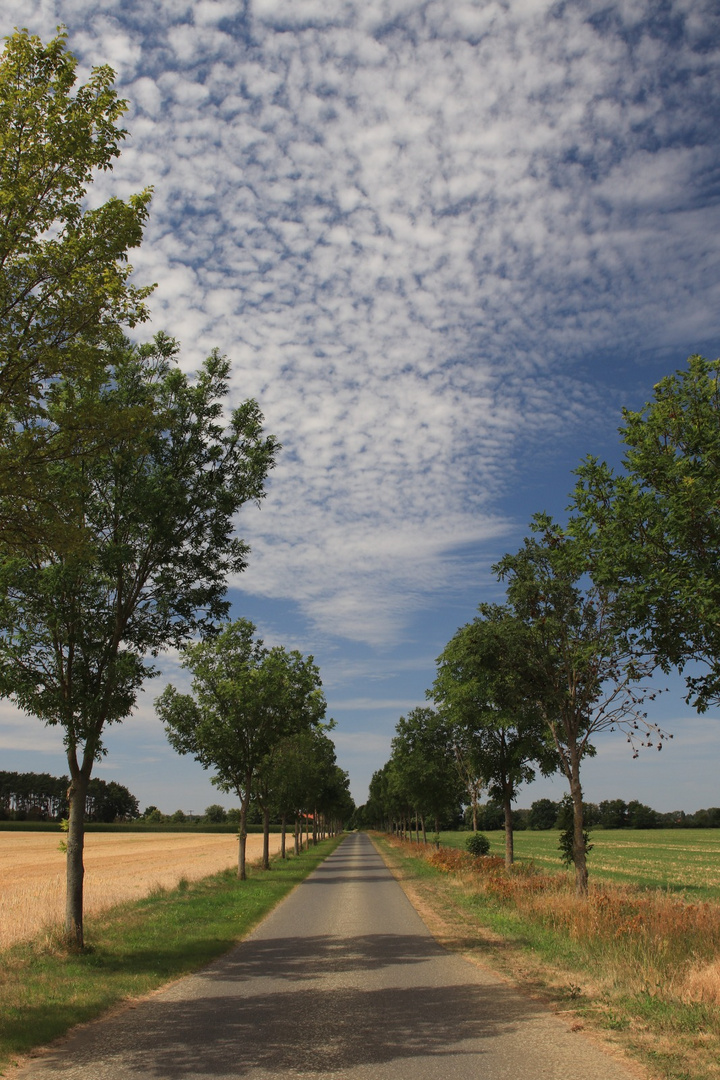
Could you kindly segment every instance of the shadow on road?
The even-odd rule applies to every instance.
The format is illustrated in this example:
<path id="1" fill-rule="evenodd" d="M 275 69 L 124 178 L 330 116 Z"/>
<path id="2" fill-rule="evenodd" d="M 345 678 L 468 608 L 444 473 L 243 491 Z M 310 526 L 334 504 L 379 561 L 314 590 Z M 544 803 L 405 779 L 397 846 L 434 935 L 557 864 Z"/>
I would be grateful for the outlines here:
<path id="1" fill-rule="evenodd" d="M 403 992 L 394 987 L 379 989 L 293 990 L 241 997 L 222 994 L 190 1001 L 152 1000 L 142 1006 L 142 1037 L 129 1054 L 125 1047 L 122 1054 L 122 1076 L 179 1080 L 184 1077 L 242 1077 L 255 1070 L 266 1076 L 309 1073 L 336 1074 L 361 1065 L 382 1065 L 416 1056 L 437 1059 L 437 1076 L 443 1076 L 442 1059 L 447 1055 L 479 1054 L 478 1043 L 463 1045 L 466 1041 L 489 1039 L 508 1032 L 536 1014 L 532 1005 L 504 986 L 447 985 L 442 987 L 420 986 Z M 73 1067 L 98 1060 L 98 1039 L 86 1031 L 87 1044 L 73 1047 Z M 105 1069 L 113 1068 L 113 1024 L 106 1024 L 102 1040 L 102 1061 Z M 59 1075 L 68 1063 L 45 1061 L 46 1075 Z"/>

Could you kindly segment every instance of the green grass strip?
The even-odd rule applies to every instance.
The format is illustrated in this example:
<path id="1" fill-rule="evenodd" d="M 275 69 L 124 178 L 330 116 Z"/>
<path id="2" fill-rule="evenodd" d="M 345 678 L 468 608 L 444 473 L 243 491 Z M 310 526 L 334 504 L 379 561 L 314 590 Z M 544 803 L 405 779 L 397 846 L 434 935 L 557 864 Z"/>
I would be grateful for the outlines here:
<path id="1" fill-rule="evenodd" d="M 274 861 L 269 872 L 252 867 L 247 881 L 239 882 L 232 868 L 191 884 L 183 883 L 173 890 L 155 892 L 143 900 L 123 904 L 85 920 L 86 951 L 78 955 L 41 941 L 19 945 L 0 954 L 0 1076 L 21 1056 L 56 1039 L 76 1024 L 92 1020 L 118 1003 L 147 993 L 172 980 L 191 973 L 229 950 L 340 844 L 342 836 L 322 842 L 297 857 Z"/>

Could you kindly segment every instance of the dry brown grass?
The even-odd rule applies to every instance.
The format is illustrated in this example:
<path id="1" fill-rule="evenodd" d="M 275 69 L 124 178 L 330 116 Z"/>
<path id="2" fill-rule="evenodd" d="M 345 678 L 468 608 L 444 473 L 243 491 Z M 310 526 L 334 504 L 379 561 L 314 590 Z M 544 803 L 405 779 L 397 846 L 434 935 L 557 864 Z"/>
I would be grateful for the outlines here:
<path id="1" fill-rule="evenodd" d="M 458 877 L 469 894 L 482 894 L 517 911 L 524 919 L 546 926 L 582 947 L 595 966 L 596 977 L 603 973 L 607 983 L 624 986 L 633 993 L 647 992 L 670 1001 L 720 1003 L 720 904 L 712 901 L 691 902 L 681 896 L 663 891 L 593 881 L 587 899 L 577 898 L 569 875 L 541 873 L 526 864 L 517 864 L 508 873 L 501 859 L 495 856 L 476 858 L 457 850 L 430 851 L 426 860 L 437 868 Z"/>
<path id="2" fill-rule="evenodd" d="M 156 890 L 173 888 L 181 879 L 196 880 L 236 864 L 238 840 L 234 834 L 144 833 L 88 833 L 85 839 L 85 914 L 91 914 L 123 902 L 140 898 Z M 45 933 L 53 934 L 63 917 L 65 898 L 65 855 L 59 850 L 60 832 L 22 833 L 0 832 L 0 949 Z M 251 834 L 246 841 L 249 861 L 259 860 L 262 853 L 262 835 Z M 280 835 L 270 834 L 270 849 L 273 854 L 280 849 Z"/>

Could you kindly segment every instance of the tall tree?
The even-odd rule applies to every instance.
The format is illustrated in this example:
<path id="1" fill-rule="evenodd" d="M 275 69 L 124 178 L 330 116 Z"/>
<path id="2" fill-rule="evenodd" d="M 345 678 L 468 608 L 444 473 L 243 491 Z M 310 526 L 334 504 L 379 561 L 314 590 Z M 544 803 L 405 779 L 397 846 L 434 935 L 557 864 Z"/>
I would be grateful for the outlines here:
<path id="1" fill-rule="evenodd" d="M 132 326 L 147 317 L 144 301 L 152 288 L 131 285 L 127 252 L 140 244 L 151 194 L 148 188 L 124 201 L 115 197 L 94 208 L 87 205 L 88 188 L 97 174 L 109 171 L 127 132 L 116 124 L 127 107 L 113 89 L 114 73 L 108 66 L 94 67 L 87 82 L 76 86 L 76 59 L 67 51 L 64 32 L 46 43 L 22 30 L 8 36 L 0 62 L 0 540 L 17 544 L 58 529 L 44 474 L 57 461 L 107 441 L 112 425 L 127 419 L 104 409 L 103 396 L 75 398 L 73 410 L 66 409 L 61 427 L 47 407 L 48 388 L 59 378 L 83 378 L 99 385 L 104 381 L 108 343 L 117 342 L 120 326 Z"/>
<path id="2" fill-rule="evenodd" d="M 430 707 L 418 707 L 399 719 L 392 745 L 390 781 L 392 786 L 392 771 L 396 773 L 395 787 L 397 796 L 411 811 L 420 813 L 424 830 L 426 816 L 431 818 L 438 833 L 441 817 L 457 812 L 462 804 L 463 788 L 453 757 L 451 737 L 446 719 Z"/>
<path id="3" fill-rule="evenodd" d="M 572 526 L 594 547 L 595 575 L 616 590 L 624 605 L 626 624 L 641 634 L 640 646 L 652 653 L 665 672 L 677 665 L 681 670 L 694 661 L 706 666 L 700 675 L 693 666 L 686 676 L 687 700 L 701 712 L 720 700 L 720 505 L 717 494 L 720 474 L 720 361 L 692 355 L 686 368 L 666 377 L 655 386 L 654 399 L 637 412 L 623 410 L 624 424 L 619 431 L 626 448 L 622 471 L 618 476 L 605 464 L 590 456 L 580 467 L 573 501 L 577 514 Z"/>
<path id="4" fill-rule="evenodd" d="M 305 658 L 297 651 L 288 652 L 279 645 L 268 649 L 260 638 L 255 638 L 255 627 L 248 619 L 237 619 L 211 638 L 185 647 L 182 665 L 192 672 L 192 694 L 182 694 L 169 685 L 155 703 L 171 744 L 179 753 L 192 755 L 206 769 L 214 769 L 212 782 L 223 791 L 236 793 L 241 803 L 239 842 L 238 876 L 243 881 L 246 876 L 247 812 L 255 781 L 261 768 L 284 737 L 319 725 L 324 716 L 326 706 L 318 670 L 312 657 Z"/>
<path id="5" fill-rule="evenodd" d="M 507 580 L 507 595 L 511 607 L 528 630 L 523 668 L 526 697 L 540 712 L 559 757 L 561 770 L 568 780 L 574 813 L 573 857 L 578 895 L 588 894 L 587 852 L 581 781 L 581 759 L 595 752 L 591 740 L 599 731 L 623 729 L 635 752 L 644 740 L 661 748 L 664 733 L 648 721 L 642 707 L 647 691 L 645 681 L 654 667 L 653 659 L 641 658 L 629 644 L 615 590 L 591 578 L 592 563 L 586 543 L 559 527 L 547 515 L 539 514 L 533 520 L 533 534 L 516 554 L 505 556 L 494 568 L 500 578 Z"/>
<path id="6" fill-rule="evenodd" d="M 431 694 L 438 708 L 450 722 L 453 747 L 463 773 L 485 781 L 490 797 L 503 805 L 506 845 L 505 864 L 511 866 L 514 857 L 512 807 L 520 784 L 534 779 L 536 765 L 547 776 L 557 768 L 557 760 L 549 744 L 547 728 L 535 703 L 528 695 L 522 674 L 528 650 L 529 629 L 510 609 L 494 605 L 482 604 L 477 619 L 458 630 L 438 659 L 438 670 Z"/>
<path id="7" fill-rule="evenodd" d="M 227 614 L 226 577 L 245 568 L 249 548 L 234 535 L 234 515 L 245 502 L 262 499 L 264 481 L 276 455 L 275 439 L 263 435 L 261 413 L 251 399 L 232 412 L 227 424 L 221 419 L 228 390 L 229 362 L 213 352 L 193 381 L 175 367 L 176 343 L 160 335 L 151 346 L 116 348 L 110 378 L 97 392 L 112 411 L 141 410 L 147 415 L 144 429 L 116 440 L 101 453 L 59 461 L 49 474 L 55 503 L 83 540 L 72 552 L 46 544 L 0 563 L 0 692 L 48 724 L 62 726 L 70 774 L 66 933 L 79 947 L 82 943 L 84 809 L 93 764 L 104 754 L 103 735 L 108 724 L 122 721 L 133 710 L 139 686 L 154 670 L 146 659 L 168 646 L 179 646 L 191 635 L 212 629 Z M 50 418 L 62 425 L 62 412 L 86 391 L 84 379 L 59 381 L 49 399 Z"/>

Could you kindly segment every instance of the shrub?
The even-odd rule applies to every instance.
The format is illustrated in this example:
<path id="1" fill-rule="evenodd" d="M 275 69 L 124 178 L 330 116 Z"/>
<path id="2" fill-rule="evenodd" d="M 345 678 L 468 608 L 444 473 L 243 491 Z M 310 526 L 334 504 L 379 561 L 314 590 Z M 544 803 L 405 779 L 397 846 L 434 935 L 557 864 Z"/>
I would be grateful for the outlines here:
<path id="1" fill-rule="evenodd" d="M 487 855 L 490 849 L 490 840 L 482 833 L 478 832 L 470 835 L 466 838 L 465 845 L 468 852 L 474 856 L 482 856 Z"/>

